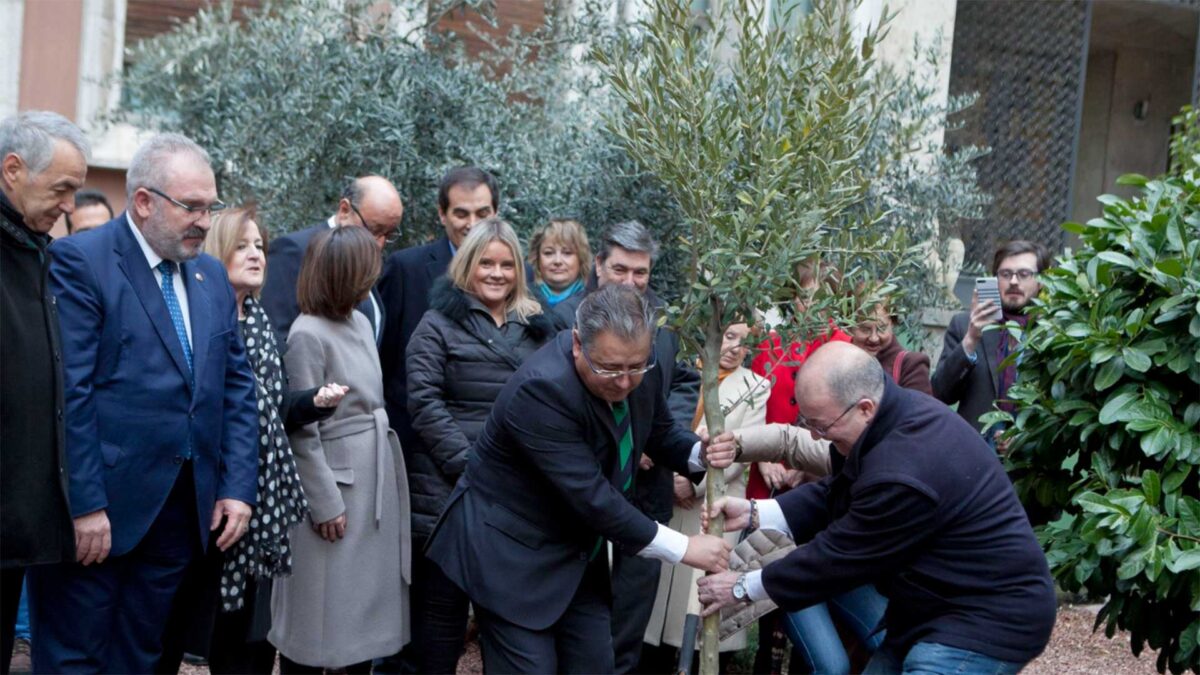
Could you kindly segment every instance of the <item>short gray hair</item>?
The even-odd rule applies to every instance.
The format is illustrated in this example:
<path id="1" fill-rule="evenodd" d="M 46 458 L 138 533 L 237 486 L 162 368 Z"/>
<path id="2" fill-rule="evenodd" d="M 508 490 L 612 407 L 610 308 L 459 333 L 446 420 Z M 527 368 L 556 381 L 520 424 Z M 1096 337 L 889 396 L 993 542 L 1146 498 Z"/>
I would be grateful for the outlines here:
<path id="1" fill-rule="evenodd" d="M 91 148 L 87 138 L 77 126 L 58 113 L 34 110 L 5 118 L 0 123 L 0 159 L 12 153 L 18 155 L 34 175 L 39 174 L 49 166 L 53 158 L 55 142 L 60 140 L 66 141 L 77 149 L 86 161 L 90 160 Z"/>
<path id="2" fill-rule="evenodd" d="M 632 288 L 621 284 L 608 284 L 587 295 L 576 310 L 576 325 L 583 347 L 589 347 L 600 333 L 608 332 L 624 341 L 637 341 L 653 334 L 657 326 L 657 315 L 655 306 L 643 294 Z"/>
<path id="3" fill-rule="evenodd" d="M 850 359 L 827 370 L 825 380 L 830 395 L 843 407 L 848 406 L 862 399 L 868 399 L 878 403 L 882 398 L 885 385 L 885 372 L 877 359 L 864 352 L 862 353 L 869 358 L 858 358 Z"/>
<path id="4" fill-rule="evenodd" d="M 211 160 L 209 155 L 203 148 L 187 137 L 176 133 L 162 133 L 153 137 L 138 148 L 131 161 L 126 177 L 126 188 L 127 200 L 132 202 L 134 193 L 141 188 L 153 188 L 161 190 L 167 163 L 174 155 L 185 153 L 191 153 L 211 168 Z"/>
<path id="5" fill-rule="evenodd" d="M 636 220 L 632 220 L 611 225 L 602 236 L 600 247 L 596 257 L 602 264 L 606 261 L 615 246 L 631 252 L 646 253 L 650 255 L 652 264 L 658 258 L 659 247 L 646 227 Z"/>

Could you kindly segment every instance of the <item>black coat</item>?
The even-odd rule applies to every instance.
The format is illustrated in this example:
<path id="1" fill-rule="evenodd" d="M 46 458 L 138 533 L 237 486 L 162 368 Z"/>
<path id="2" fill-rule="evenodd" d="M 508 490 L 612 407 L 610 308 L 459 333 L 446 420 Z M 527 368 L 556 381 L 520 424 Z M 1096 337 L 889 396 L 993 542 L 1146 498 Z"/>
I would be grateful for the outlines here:
<path id="1" fill-rule="evenodd" d="M 449 240 L 444 236 L 428 244 L 409 248 L 393 253 L 387 258 L 377 287 L 385 309 L 386 321 L 380 348 L 380 357 L 386 406 L 390 425 L 397 434 L 407 460 L 421 445 L 420 436 L 413 430 L 408 410 L 406 351 L 409 340 L 429 306 L 428 296 L 434 280 L 445 275 L 452 257 Z"/>
<path id="2" fill-rule="evenodd" d="M 795 541 L 808 544 L 763 569 L 762 583 L 770 598 L 786 611 L 798 610 L 867 583 L 874 583 L 889 600 L 884 619 L 886 644 L 901 654 L 918 641 L 936 642 L 1023 664 L 1035 657 L 1046 647 L 1055 619 L 1055 592 L 1046 559 L 999 460 L 981 437 L 943 404 L 926 395 L 899 387 L 889 377 L 876 416 L 851 450 L 841 470 L 819 482 L 802 485 L 777 499 Z"/>
<path id="3" fill-rule="evenodd" d="M 478 605 L 528 630 L 545 630 L 563 615 L 582 579 L 600 536 L 613 542 L 627 553 L 635 553 L 651 543 L 659 526 L 631 504 L 616 487 L 619 442 L 611 408 L 587 390 L 574 367 L 571 333 L 564 331 L 525 362 L 502 389 L 481 435 L 468 457 L 466 471 L 453 492 L 425 553 Z M 648 452 L 658 463 L 689 474 L 688 459 L 697 437 L 670 418 L 656 368 L 628 397 L 634 453 Z"/>
<path id="4" fill-rule="evenodd" d="M 62 357 L 56 301 L 48 289 L 49 237 L 26 228 L 23 218 L 0 192 L 0 524 L 0 565 L 5 569 L 74 560 L 74 528 L 68 504 L 68 486 L 66 473 Z"/>
<path id="5" fill-rule="evenodd" d="M 324 221 L 312 227 L 283 236 L 271 241 L 268 252 L 267 275 L 261 294 L 260 300 L 276 332 L 278 344 L 285 345 L 290 326 L 300 314 L 297 296 L 297 283 L 304 255 L 308 246 L 317 233 L 329 229 L 329 223 Z M 369 319 L 373 330 L 382 340 L 382 332 L 375 330 L 378 321 L 383 320 L 386 324 L 386 314 L 380 295 L 376 289 L 372 289 L 375 305 L 368 298 L 356 308 Z M 384 317 L 376 317 L 374 307 L 378 307 Z"/>
<path id="6" fill-rule="evenodd" d="M 999 377 L 997 353 L 1001 336 L 1007 334 L 1002 331 L 985 331 L 976 349 L 977 361 L 972 365 L 961 344 L 969 326 L 969 312 L 961 312 L 954 316 L 944 335 L 943 348 L 931 380 L 934 396 L 949 405 L 958 404 L 958 414 L 978 430 L 983 427 L 978 418 L 983 414 L 991 411 L 999 389 Z"/>
<path id="7" fill-rule="evenodd" d="M 555 333 L 549 319 L 542 314 L 531 316 L 527 322 L 510 321 L 505 328 L 517 333 L 504 338 L 485 310 L 443 276 L 430 293 L 430 307 L 409 340 L 407 349 L 408 407 L 414 430 L 424 442 L 413 451 L 407 461 L 414 538 L 429 537 L 451 491 L 466 465 L 469 449 L 477 439 L 501 389 L 521 364 Z"/>

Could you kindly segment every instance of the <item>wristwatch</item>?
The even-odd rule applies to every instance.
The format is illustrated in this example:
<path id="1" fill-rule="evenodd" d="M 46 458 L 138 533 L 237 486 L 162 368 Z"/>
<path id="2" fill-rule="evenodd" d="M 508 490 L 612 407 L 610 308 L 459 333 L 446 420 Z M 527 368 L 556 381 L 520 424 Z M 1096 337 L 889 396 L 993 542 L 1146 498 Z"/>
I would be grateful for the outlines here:
<path id="1" fill-rule="evenodd" d="M 746 574 L 740 574 L 737 578 L 732 588 L 732 593 L 734 598 L 739 601 L 749 601 L 749 591 L 746 580 Z"/>

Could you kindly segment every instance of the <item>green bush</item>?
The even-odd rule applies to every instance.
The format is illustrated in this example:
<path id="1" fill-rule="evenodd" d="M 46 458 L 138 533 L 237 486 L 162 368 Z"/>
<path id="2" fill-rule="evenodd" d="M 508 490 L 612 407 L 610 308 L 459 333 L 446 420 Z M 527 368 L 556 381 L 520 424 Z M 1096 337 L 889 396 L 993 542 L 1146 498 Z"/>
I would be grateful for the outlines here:
<path id="1" fill-rule="evenodd" d="M 1104 217 L 1063 227 L 1081 237 L 1082 248 L 1061 258 L 1043 277 L 1044 293 L 1032 311 L 1032 319 L 1017 355 L 1018 378 L 1009 395 L 1018 403 L 1015 417 L 996 411 L 987 417 L 1012 423 L 1010 461 L 1022 499 L 1062 515 L 1037 530 L 1060 587 L 1107 600 L 1097 619 L 1111 638 L 1117 628 L 1129 631 L 1135 655 L 1147 645 L 1158 651 L 1158 671 L 1200 669 L 1200 470 L 1200 181 L 1200 172 L 1195 163 L 1177 175 L 1154 180 L 1125 175 L 1119 183 L 1140 187 L 1138 197 L 1127 200 L 1104 194 Z"/>

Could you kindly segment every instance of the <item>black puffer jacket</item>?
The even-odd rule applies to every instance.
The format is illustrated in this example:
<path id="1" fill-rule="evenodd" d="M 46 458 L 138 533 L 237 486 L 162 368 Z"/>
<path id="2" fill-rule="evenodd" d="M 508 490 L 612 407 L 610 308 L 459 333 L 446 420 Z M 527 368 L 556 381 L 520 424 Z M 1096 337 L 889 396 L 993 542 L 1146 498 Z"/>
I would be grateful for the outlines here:
<path id="1" fill-rule="evenodd" d="M 436 281 L 430 293 L 430 306 L 410 339 L 406 350 L 407 370 L 408 408 L 414 430 L 420 435 L 424 447 L 417 448 L 408 461 L 409 482 L 414 538 L 423 539 L 429 536 L 449 494 L 466 465 L 467 454 L 480 432 L 502 387 L 523 362 L 556 333 L 550 320 L 543 315 L 531 316 L 526 324 L 511 319 L 504 335 L 481 304 L 443 278 Z"/>

